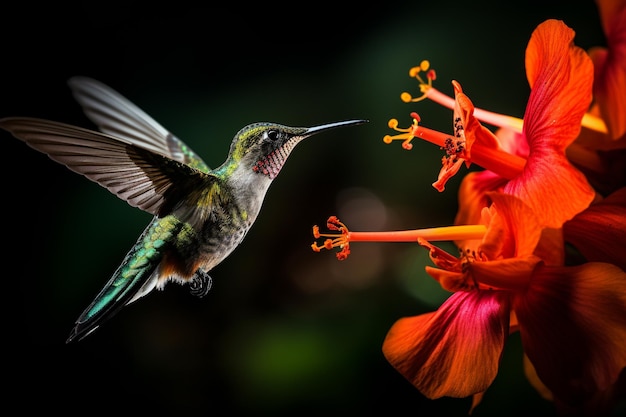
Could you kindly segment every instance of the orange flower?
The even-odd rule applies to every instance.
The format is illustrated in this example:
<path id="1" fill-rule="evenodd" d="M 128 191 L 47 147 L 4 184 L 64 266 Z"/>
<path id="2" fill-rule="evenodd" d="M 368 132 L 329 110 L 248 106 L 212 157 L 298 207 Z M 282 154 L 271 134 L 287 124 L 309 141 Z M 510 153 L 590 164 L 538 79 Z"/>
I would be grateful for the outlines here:
<path id="1" fill-rule="evenodd" d="M 586 110 L 591 102 L 592 65 L 588 56 L 572 43 L 575 33 L 560 21 L 549 20 L 536 27 L 526 51 L 526 68 L 531 91 L 521 131 L 507 118 L 496 135 L 480 124 L 477 114 L 498 121 L 496 114 L 476 110 L 458 83 L 454 82 L 454 135 L 450 136 L 420 126 L 420 116 L 412 112 L 413 125 L 403 130 L 393 118 L 388 125 L 401 133 L 383 138 L 386 143 L 402 139 L 404 149 L 411 149 L 414 136 L 439 145 L 446 152 L 439 178 L 433 185 L 441 191 L 447 180 L 465 164 L 476 163 L 486 170 L 470 174 L 462 181 L 459 212 L 454 227 L 377 233 L 352 232 L 333 216 L 328 229 L 339 231 L 341 235 L 323 235 L 314 227 L 315 238 L 326 237 L 324 246 L 313 245 L 314 249 L 339 247 L 338 259 L 347 259 L 352 241 L 416 241 L 429 250 L 434 266 L 425 269 L 445 289 L 453 293 L 436 312 L 400 319 L 391 328 L 382 347 L 387 360 L 428 398 L 474 396 L 472 410 L 495 378 L 507 334 L 516 330 L 521 332 L 529 378 L 535 387 L 555 401 L 560 410 L 607 410 L 618 396 L 626 366 L 626 274 L 618 265 L 625 243 L 608 248 L 624 235 L 626 226 L 615 226 L 615 233 L 598 238 L 600 228 L 624 219 L 626 193 L 589 207 L 596 194 L 583 175 L 568 162 L 564 150 L 578 137 Z M 564 266 L 565 246 L 561 228 L 565 222 L 571 242 L 583 241 L 587 235 L 595 235 L 581 251 L 593 261 L 576 266 Z M 431 244 L 434 240 L 453 239 L 462 250 L 458 258 Z M 416 101 L 425 97 L 444 100 L 430 85 L 435 73 L 430 73 L 424 96 L 414 99 L 404 92 L 403 101 Z M 416 77 L 430 66 L 424 63 L 412 70 Z M 593 245 L 599 241 L 604 253 L 593 256 Z"/>
<path id="2" fill-rule="evenodd" d="M 480 403 L 483 394 L 497 376 L 499 360 L 508 334 L 520 330 L 529 380 L 545 397 L 552 399 L 560 410 L 594 416 L 609 410 L 623 392 L 626 374 L 626 273 L 616 265 L 624 251 L 626 189 L 589 208 L 565 225 L 566 234 L 569 227 L 578 232 L 583 222 L 592 237 L 588 245 L 592 249 L 600 242 L 597 258 L 578 266 L 563 266 L 563 239 L 558 231 L 542 228 L 539 219 L 525 203 L 512 195 L 491 192 L 486 194 L 492 204 L 481 211 L 481 224 L 385 232 L 354 232 L 333 215 L 326 226 L 335 233 L 323 234 L 314 226 L 314 237 L 326 239 L 323 246 L 312 245 L 318 249 L 342 248 L 337 257 L 342 260 L 348 256 L 351 242 L 417 242 L 428 249 L 435 267 L 426 266 L 426 271 L 446 289 L 454 293 L 434 312 L 400 319 L 392 326 L 383 344 L 383 353 L 391 364 L 428 398 L 474 396 L 472 409 Z M 449 254 L 430 242 L 443 240 L 462 242 L 459 258 Z M 599 238 L 606 226 L 612 226 L 616 231 Z"/>
<path id="3" fill-rule="evenodd" d="M 509 331 L 520 330 L 529 371 L 529 378 L 537 388 L 549 394 L 560 410 L 587 413 L 607 412 L 621 394 L 626 374 L 626 275 L 622 258 L 626 250 L 626 192 L 587 208 L 595 194 L 582 174 L 567 161 L 564 151 L 578 135 L 583 115 L 590 102 L 592 80 L 589 61 L 581 49 L 572 45 L 573 32 L 559 21 L 546 21 L 536 29 L 527 48 L 526 63 L 531 92 L 525 115 L 522 135 L 529 147 L 517 147 L 520 136 L 510 129 L 499 131 L 497 146 L 493 145 L 495 136 L 477 122 L 472 103 L 455 83 L 455 131 L 461 139 L 455 164 L 445 163 L 440 176 L 441 188 L 462 162 L 476 162 L 477 146 L 491 147 L 524 157 L 527 151 L 526 163 L 520 172 L 512 176 L 481 162 L 486 171 L 469 174 L 463 181 L 460 192 L 460 208 L 455 224 L 470 224 L 487 215 L 487 231 L 482 241 L 455 239 L 464 251 L 458 259 L 428 242 L 418 238 L 419 243 L 428 248 L 436 268 L 426 267 L 427 272 L 453 294 L 435 313 L 401 319 L 393 325 L 384 342 L 383 350 L 387 359 L 428 398 L 474 395 L 474 408 L 495 376 L 503 344 Z M 563 239 L 557 229 L 566 222 L 567 238 L 591 261 L 575 267 L 563 267 Z M 490 190 L 501 190 L 504 194 L 492 194 Z M 477 361 L 483 366 L 474 371 Z"/>
<path id="4" fill-rule="evenodd" d="M 437 268 L 427 267 L 427 272 L 445 288 L 455 293 L 435 312 L 400 319 L 391 328 L 383 344 L 383 352 L 388 361 L 428 398 L 475 396 L 474 407 L 495 378 L 506 337 L 513 330 L 521 331 L 523 348 L 539 379 L 560 403 L 570 407 L 609 406 L 614 398 L 605 399 L 602 394 L 617 387 L 620 373 L 626 366 L 626 296 L 626 272 L 609 263 L 587 263 L 578 267 L 547 266 L 553 262 L 541 258 L 543 231 L 531 209 L 518 199 L 507 194 L 490 194 L 493 205 L 482 213 L 488 228 L 482 240 L 469 241 L 458 259 L 421 238 L 418 242 L 429 249 L 431 258 Z M 599 403 L 598 397 L 608 402 Z"/>
<path id="5" fill-rule="evenodd" d="M 607 412 L 626 389 L 626 262 L 622 259 L 626 249 L 626 189 L 591 205 L 597 195 L 583 174 L 568 161 L 565 150 L 577 139 L 583 125 L 606 132 L 603 120 L 586 113 L 592 98 L 593 64 L 587 53 L 573 44 L 574 32 L 561 21 L 547 20 L 533 32 L 526 51 L 526 71 L 531 90 L 522 125 L 515 119 L 477 109 L 458 83 L 453 81 L 455 100 L 450 99 L 431 87 L 436 75 L 426 60 L 409 72 L 420 82 L 420 98 L 403 92 L 402 101 L 413 102 L 428 98 L 454 108 L 454 135 L 448 135 L 422 127 L 418 113 L 410 113 L 414 123 L 408 128 L 398 128 L 398 120 L 391 119 L 388 126 L 400 133 L 383 137 L 386 144 L 401 139 L 403 149 L 411 150 L 413 137 L 439 145 L 445 152 L 438 180 L 433 185 L 442 192 L 448 179 L 464 165 L 477 164 L 486 170 L 468 174 L 461 184 L 458 212 L 454 227 L 384 232 L 353 232 L 335 217 L 330 218 L 326 226 L 336 233 L 322 234 L 314 226 L 314 238 L 325 238 L 323 246 L 312 245 L 314 250 L 341 248 L 337 255 L 341 261 L 349 257 L 351 241 L 394 241 L 417 242 L 428 249 L 434 267 L 426 266 L 427 273 L 452 294 L 435 312 L 399 319 L 391 328 L 383 344 L 383 353 L 390 363 L 428 398 L 473 396 L 472 410 L 481 400 L 484 392 L 494 380 L 508 333 L 520 330 L 527 375 L 532 384 L 561 411 L 590 415 Z M 566 241 L 576 247 L 588 262 L 564 266 Z M 452 256 L 431 242 L 451 239 L 460 247 L 460 256 Z M 479 119 L 502 128 L 495 134 L 481 124 Z"/>
<path id="6" fill-rule="evenodd" d="M 425 139 L 441 146 L 446 152 L 439 178 L 433 185 L 441 191 L 448 179 L 456 173 L 462 164 L 475 163 L 507 180 L 504 192 L 518 196 L 533 208 L 543 226 L 558 228 L 567 220 L 586 208 L 594 198 L 595 193 L 583 174 L 571 165 L 565 156 L 565 150 L 576 138 L 580 132 L 582 119 L 591 102 L 593 75 L 593 66 L 587 54 L 573 44 L 574 32 L 561 21 L 549 20 L 539 25 L 531 36 L 526 52 L 526 70 L 531 92 L 525 112 L 522 136 L 526 141 L 529 152 L 526 159 L 505 151 L 494 134 L 479 122 L 472 102 L 463 92 L 460 85 L 455 81 L 454 138 L 419 126 L 419 119 L 414 115 L 414 125 L 408 129 L 397 129 L 397 120 L 390 121 L 390 126 L 405 133 L 383 138 L 386 143 L 396 139 L 403 139 L 405 146 L 414 137 Z"/>

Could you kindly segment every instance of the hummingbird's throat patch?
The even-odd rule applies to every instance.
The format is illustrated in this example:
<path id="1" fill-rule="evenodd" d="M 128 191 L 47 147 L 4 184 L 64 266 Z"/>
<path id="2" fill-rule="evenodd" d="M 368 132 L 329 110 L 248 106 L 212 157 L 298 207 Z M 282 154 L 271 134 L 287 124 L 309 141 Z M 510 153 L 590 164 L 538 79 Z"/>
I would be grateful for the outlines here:
<path id="1" fill-rule="evenodd" d="M 270 179 L 274 179 L 280 171 L 290 153 L 293 148 L 292 142 L 287 142 L 286 144 L 280 147 L 258 160 L 252 168 L 252 170 L 256 173 L 262 174 L 269 177 Z"/>

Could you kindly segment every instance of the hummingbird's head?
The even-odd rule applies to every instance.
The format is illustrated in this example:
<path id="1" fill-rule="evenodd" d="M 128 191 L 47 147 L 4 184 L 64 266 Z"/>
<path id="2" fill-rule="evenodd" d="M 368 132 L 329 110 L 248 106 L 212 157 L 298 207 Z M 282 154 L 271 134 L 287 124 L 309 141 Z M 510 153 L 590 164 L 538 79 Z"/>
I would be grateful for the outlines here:
<path id="1" fill-rule="evenodd" d="M 339 127 L 356 125 L 366 123 L 368 120 L 350 120 L 322 125 L 308 128 L 304 127 L 291 127 L 269 122 L 262 122 L 251 124 L 241 129 L 235 136 L 231 145 L 230 154 L 232 158 L 244 167 L 249 167 L 254 172 L 274 179 L 281 169 L 294 147 L 304 139 L 318 133 Z"/>

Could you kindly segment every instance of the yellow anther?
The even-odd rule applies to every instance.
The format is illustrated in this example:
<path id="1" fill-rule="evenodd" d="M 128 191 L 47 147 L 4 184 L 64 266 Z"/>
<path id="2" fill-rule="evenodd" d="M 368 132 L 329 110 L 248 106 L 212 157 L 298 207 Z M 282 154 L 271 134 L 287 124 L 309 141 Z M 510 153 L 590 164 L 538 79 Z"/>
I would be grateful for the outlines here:
<path id="1" fill-rule="evenodd" d="M 428 60 L 422 60 L 419 66 L 412 67 L 409 71 L 409 77 L 418 79 L 419 85 L 419 89 L 422 95 L 418 97 L 412 97 L 408 92 L 403 92 L 400 97 L 403 102 L 417 102 L 423 100 L 427 97 L 427 94 L 432 87 L 432 81 L 436 79 L 436 74 L 434 70 L 430 69 L 430 64 Z M 420 74 L 426 71 L 426 82 Z"/>
<path id="2" fill-rule="evenodd" d="M 418 114 L 412 111 L 411 116 L 413 118 L 413 122 L 411 126 L 407 128 L 398 128 L 398 119 L 390 119 L 388 123 L 388 127 L 402 133 L 395 135 L 386 135 L 382 138 L 384 143 L 389 144 L 395 140 L 403 140 L 402 147 L 407 150 L 413 149 L 412 148 L 411 140 L 415 137 L 415 130 L 417 129 L 420 118 Z"/>

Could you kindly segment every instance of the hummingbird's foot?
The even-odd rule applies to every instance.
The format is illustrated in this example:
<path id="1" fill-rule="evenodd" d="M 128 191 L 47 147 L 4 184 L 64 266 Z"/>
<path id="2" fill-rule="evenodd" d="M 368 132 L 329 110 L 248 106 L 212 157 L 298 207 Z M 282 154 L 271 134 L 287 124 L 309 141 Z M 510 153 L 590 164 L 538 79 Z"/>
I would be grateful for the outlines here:
<path id="1" fill-rule="evenodd" d="M 207 295 L 212 286 L 212 279 L 207 272 L 202 270 L 203 269 L 198 269 L 189 284 L 191 294 L 200 298 L 201 298 Z"/>

